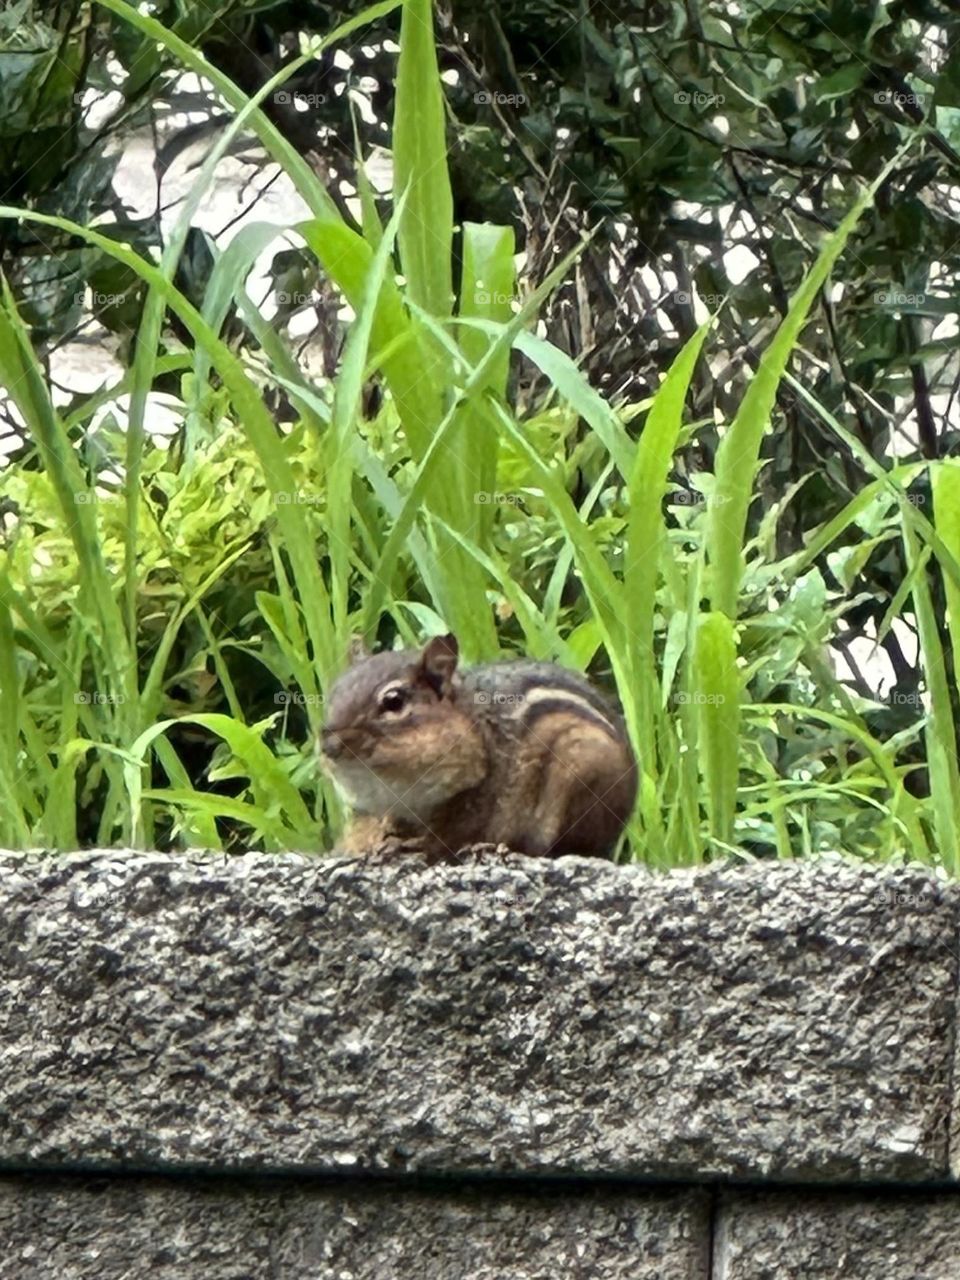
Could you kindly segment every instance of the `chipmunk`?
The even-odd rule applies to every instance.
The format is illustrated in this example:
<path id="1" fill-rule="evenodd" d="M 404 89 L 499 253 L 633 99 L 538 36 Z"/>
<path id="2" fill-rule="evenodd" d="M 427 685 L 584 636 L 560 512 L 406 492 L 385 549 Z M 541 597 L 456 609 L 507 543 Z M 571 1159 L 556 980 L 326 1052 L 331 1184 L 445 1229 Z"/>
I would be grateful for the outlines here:
<path id="1" fill-rule="evenodd" d="M 501 661 L 458 672 L 458 645 L 454 635 L 432 638 L 421 652 L 408 650 L 363 657 L 333 684 L 321 746 L 324 765 L 353 808 L 355 820 L 342 847 L 358 853 L 396 838 L 439 859 L 473 843 L 503 844 L 516 852 L 549 856 L 565 854 L 610 855 L 631 812 L 637 791 L 637 766 L 621 719 L 582 676 L 553 664 L 526 660 Z"/>

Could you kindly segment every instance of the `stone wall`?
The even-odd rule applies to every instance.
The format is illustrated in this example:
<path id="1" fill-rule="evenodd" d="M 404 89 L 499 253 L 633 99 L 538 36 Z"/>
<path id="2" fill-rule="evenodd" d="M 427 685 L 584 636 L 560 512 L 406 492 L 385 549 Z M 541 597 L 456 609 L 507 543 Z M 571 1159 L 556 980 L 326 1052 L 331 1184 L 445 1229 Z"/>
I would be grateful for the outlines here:
<path id="1" fill-rule="evenodd" d="M 454 866 L 304 856 L 180 857 L 118 851 L 61 857 L 0 854 L 0 1277 L 370 1280 L 556 1280 L 564 1276 L 640 1280 L 821 1280 L 953 1280 L 960 1275 L 960 1170 L 951 1162 L 960 893 L 924 871 L 875 869 L 836 860 L 727 866 L 664 875 L 592 861 L 476 858 Z"/>

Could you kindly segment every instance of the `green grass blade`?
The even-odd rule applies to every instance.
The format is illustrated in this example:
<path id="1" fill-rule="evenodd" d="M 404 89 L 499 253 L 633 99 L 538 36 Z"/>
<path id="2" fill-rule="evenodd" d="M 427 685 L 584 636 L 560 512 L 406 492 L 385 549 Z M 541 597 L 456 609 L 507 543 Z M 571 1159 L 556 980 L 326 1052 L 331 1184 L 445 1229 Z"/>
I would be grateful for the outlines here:
<path id="1" fill-rule="evenodd" d="M 221 253 L 214 247 L 214 261 L 205 293 L 202 310 L 203 319 L 219 335 L 231 305 L 236 303 L 246 322 L 250 324 L 250 312 L 254 312 L 261 322 L 254 334 L 263 349 L 273 371 L 278 348 L 287 353 L 286 370 L 297 369 L 296 362 L 272 326 L 265 322 L 251 302 L 242 285 L 256 261 L 271 243 L 286 232 L 286 226 L 264 222 L 254 222 L 241 227 Z M 202 402 L 206 393 L 210 370 L 210 357 L 202 347 L 194 353 L 192 384 L 188 407 L 186 434 L 189 440 L 195 439 L 199 426 Z M 269 352 L 261 339 L 265 330 L 273 334 L 276 344 Z"/>
<path id="2" fill-rule="evenodd" d="M 556 658 L 557 640 L 556 633 L 549 627 L 535 602 L 514 579 L 509 567 L 495 551 L 485 552 L 474 542 L 450 526 L 446 526 L 445 532 L 482 566 L 491 580 L 497 583 L 510 605 L 524 635 L 524 652 L 533 659 L 550 660 Z M 576 665 L 568 660 L 565 665 Z"/>
<path id="3" fill-rule="evenodd" d="M 398 236 L 400 257 L 409 298 L 436 318 L 450 316 L 452 305 L 452 273 L 453 203 L 448 171 L 444 100 L 437 62 L 432 0 L 406 0 L 403 6 L 393 128 L 394 190 L 407 196 Z"/>
<path id="4" fill-rule="evenodd" d="M 864 212 L 869 208 L 879 187 L 902 160 L 905 147 L 888 163 L 827 240 L 816 261 L 792 299 L 789 310 L 763 356 L 736 415 L 722 439 L 717 452 L 715 500 L 708 513 L 708 538 L 710 577 L 708 584 L 712 608 L 735 618 L 743 566 L 743 542 L 762 440 L 771 416 L 778 387 L 811 306 Z"/>
<path id="5" fill-rule="evenodd" d="M 955 459 L 949 459 L 930 469 L 933 501 L 934 523 L 945 548 L 960 562 L 960 463 Z M 947 624 L 950 638 L 954 671 L 960 674 L 960 584 L 944 570 L 943 575 L 947 606 Z"/>
<path id="6" fill-rule="evenodd" d="M 424 456 L 442 414 L 442 396 L 430 373 L 422 336 L 414 330 L 399 289 L 392 280 L 387 280 L 379 297 L 372 328 L 371 348 L 383 354 L 382 368 L 395 401 L 409 451 L 417 461 Z M 363 302 L 364 285 L 372 266 L 374 249 L 339 221 L 314 219 L 298 224 L 295 228 L 339 287 L 354 312 L 359 312 Z"/>
<path id="7" fill-rule="evenodd" d="M 97 656 L 108 689 L 119 698 L 112 704 L 118 726 L 126 722 L 125 707 L 136 698 L 136 675 L 112 581 L 104 562 L 98 534 L 96 508 L 76 454 L 51 401 L 42 374 L 8 284 L 3 279 L 0 312 L 0 382 L 18 408 L 37 446 L 59 502 L 64 528 L 74 546 L 81 590 L 101 628 Z M 21 211 L 9 210 L 5 216 L 30 217 Z"/>
<path id="8" fill-rule="evenodd" d="M 893 468 L 887 473 L 882 472 L 877 478 L 866 485 L 833 517 L 817 530 L 809 539 L 803 551 L 789 559 L 784 566 L 784 577 L 789 581 L 793 581 L 805 573 L 816 560 L 839 539 L 849 526 L 856 523 L 878 499 L 887 487 L 887 477 L 896 481 L 906 483 L 922 468 L 922 464 L 909 464 Z M 792 382 L 788 374 L 787 381 Z"/>
<path id="9" fill-rule="evenodd" d="M 258 108 L 250 112 L 249 125 L 269 154 L 283 169 L 312 212 L 313 219 L 294 228 L 302 235 L 355 312 L 361 307 L 363 283 L 372 263 L 373 249 L 353 228 L 349 227 L 308 162 Z M 422 458 L 443 412 L 441 388 L 446 382 L 444 364 L 442 377 L 426 376 L 432 361 L 405 311 L 398 288 L 384 288 L 372 337 L 372 346 L 378 350 L 390 347 L 399 334 L 407 338 L 383 365 L 396 404 L 413 457 Z M 123 0 L 98 0 L 106 8 L 167 49 L 183 64 L 210 83 L 233 109 L 243 111 L 249 98 L 226 76 L 184 40 Z M 374 23 L 398 7 L 402 0 L 384 0 L 338 26 L 316 48 L 324 48 L 369 23 Z"/>
<path id="10" fill-rule="evenodd" d="M 372 334 L 380 296 L 392 262 L 393 245 L 404 217 L 406 198 L 401 196 L 374 254 L 364 285 L 361 305 L 345 342 L 340 370 L 336 380 L 331 429 L 325 439 L 328 552 L 331 566 L 331 595 L 334 626 L 345 654 L 348 636 L 348 600 L 352 551 L 350 535 L 353 473 L 353 436 L 361 411 L 362 397 Z"/>
<path id="11" fill-rule="evenodd" d="M 64 426 L 68 434 L 90 422 L 99 409 L 113 404 L 116 400 L 130 392 L 132 380 L 132 369 L 127 369 L 115 382 L 96 391 L 63 417 Z M 191 354 L 184 351 L 173 354 L 160 356 L 156 363 L 156 374 L 161 375 L 177 374 L 191 368 Z"/>
<path id="12" fill-rule="evenodd" d="M 250 113 L 249 125 L 269 154 L 283 169 L 313 213 L 315 220 L 297 227 L 355 311 L 359 309 L 362 285 L 371 264 L 373 249 L 347 224 L 308 162 L 258 108 Z M 401 352 L 384 366 L 414 457 L 422 457 L 442 412 L 435 386 L 423 376 L 428 363 L 423 350 Z M 246 95 L 192 46 L 151 17 L 122 0 L 99 0 L 103 7 L 115 13 L 158 44 L 168 49 L 181 63 L 209 82 L 231 107 L 241 112 L 249 102 Z M 398 290 L 384 290 L 383 308 L 374 331 L 373 347 L 385 348 L 392 337 L 410 328 Z M 340 25 L 316 46 L 318 50 L 344 38 L 368 23 L 374 23 L 398 7 L 402 0 L 383 0 Z"/>
<path id="13" fill-rule="evenodd" d="M 710 324 L 701 326 L 676 358 L 653 401 L 640 436 L 628 482 L 629 513 L 624 555 L 624 592 L 625 621 L 631 647 L 634 695 L 642 766 L 656 782 L 658 774 L 656 728 L 659 717 L 658 685 L 654 644 L 654 617 L 661 556 L 668 552 L 662 504 L 670 468 L 678 443 L 687 391 Z"/>
<path id="14" fill-rule="evenodd" d="M 6 599 L 0 598 L 0 713 L 3 719 L 0 728 L 0 838 L 5 848 L 24 848 L 30 844 L 29 827 L 24 812 L 21 796 L 24 786 L 18 761 L 21 717 L 19 679 L 17 668 L 14 628 L 9 606 Z"/>
<path id="15" fill-rule="evenodd" d="M 515 295 L 514 235 L 511 228 L 466 222 L 463 228 L 463 258 L 461 275 L 459 317 L 508 324 L 511 314 L 511 301 Z M 477 543 L 487 549 L 495 508 L 491 501 L 477 503 L 476 494 L 493 494 L 496 485 L 498 441 L 486 431 L 483 421 L 468 406 L 461 450 L 464 461 L 464 474 L 473 492 L 463 491 L 463 500 L 472 499 L 478 508 Z M 474 327 L 463 326 L 459 338 L 460 348 L 469 365 L 475 366 L 480 363 L 493 340 L 490 335 Z M 489 369 L 486 389 L 499 398 L 506 400 L 510 353 L 504 348 Z"/>
<path id="16" fill-rule="evenodd" d="M 729 846 L 732 840 L 739 774 L 740 680 L 737 665 L 737 642 L 734 623 L 723 613 L 713 612 L 701 618 L 697 634 L 695 664 L 696 681 L 695 692 L 699 748 L 702 760 L 711 838 L 715 842 Z"/>
<path id="17" fill-rule="evenodd" d="M 557 394 L 567 401 L 590 426 L 607 450 L 625 481 L 630 479 L 637 447 L 632 441 L 614 412 L 569 356 L 551 343 L 532 332 L 524 330 L 518 334 L 515 347 L 548 377 Z"/>
<path id="18" fill-rule="evenodd" d="M 937 616 L 926 575 L 921 570 L 914 585 L 913 596 L 929 699 L 927 746 L 928 764 L 939 852 L 945 866 L 956 876 L 960 871 L 960 773 L 958 769 L 956 728 Z M 944 532 L 956 548 L 956 510 L 949 511 L 951 500 L 956 501 L 958 490 L 953 477 L 943 483 L 944 468 L 939 468 L 940 476 L 934 490 L 935 516 L 941 515 L 944 522 L 939 531 L 942 540 Z M 923 557 L 914 530 L 905 522 L 903 533 L 908 568 L 922 568 Z M 956 657 L 955 638 L 957 619 L 954 614 L 949 625 L 951 642 Z M 954 584 L 947 598 L 956 603 L 957 591 Z"/>

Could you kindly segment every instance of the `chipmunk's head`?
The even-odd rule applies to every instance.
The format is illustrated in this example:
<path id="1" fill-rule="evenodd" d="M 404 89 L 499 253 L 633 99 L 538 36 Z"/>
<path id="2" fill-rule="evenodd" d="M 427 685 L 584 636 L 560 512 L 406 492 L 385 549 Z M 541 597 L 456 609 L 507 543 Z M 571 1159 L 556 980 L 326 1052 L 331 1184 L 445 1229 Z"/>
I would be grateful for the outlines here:
<path id="1" fill-rule="evenodd" d="M 358 814 L 408 813 L 423 818 L 443 801 L 480 782 L 486 771 L 486 754 L 481 732 L 467 711 L 458 705 L 456 673 L 459 649 L 455 637 L 448 635 L 431 639 L 422 651 L 403 650 L 359 658 L 333 685 L 321 742 L 322 763 Z"/>

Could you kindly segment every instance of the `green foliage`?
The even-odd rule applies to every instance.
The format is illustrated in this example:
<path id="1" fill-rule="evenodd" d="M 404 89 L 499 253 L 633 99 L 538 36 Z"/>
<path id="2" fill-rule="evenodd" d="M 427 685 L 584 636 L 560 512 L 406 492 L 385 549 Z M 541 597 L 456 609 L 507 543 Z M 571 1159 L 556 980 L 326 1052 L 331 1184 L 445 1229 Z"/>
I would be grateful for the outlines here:
<path id="1" fill-rule="evenodd" d="M 137 95 L 172 57 L 208 80 L 236 116 L 213 149 L 158 259 L 126 228 L 27 204 L 0 207 L 0 227 L 66 244 L 101 271 L 119 269 L 137 301 L 137 339 L 122 386 L 58 409 L 36 353 L 46 328 L 5 285 L 0 313 L 0 374 L 25 443 L 1 478 L 7 521 L 0 572 L 0 841 L 66 847 L 82 842 L 281 848 L 327 846 L 342 817 L 312 758 L 312 739 L 352 632 L 392 645 L 453 628 L 469 660 L 518 650 L 567 663 L 617 687 L 642 765 L 641 793 L 629 838 L 632 855 L 674 866 L 732 848 L 773 855 L 835 847 L 885 859 L 909 851 L 955 869 L 960 786 L 947 662 L 958 640 L 944 629 L 939 595 L 959 599 L 956 473 L 945 461 L 891 466 L 845 428 L 816 392 L 785 374 L 800 365 L 819 293 L 884 194 L 897 155 L 856 191 L 830 192 L 831 215 L 782 268 L 787 290 L 752 379 L 717 431 L 714 417 L 686 416 L 705 363 L 721 348 L 728 310 L 691 331 L 652 397 L 615 409 L 538 322 L 592 250 L 579 241 L 538 277 L 517 280 L 512 227 L 481 218 L 455 235 L 443 96 L 427 0 L 404 3 L 392 131 L 396 196 L 384 220 L 370 189 L 357 225 L 259 104 L 360 26 L 385 20 L 392 3 L 364 10 L 248 95 L 195 47 L 186 18 L 171 29 L 121 0 L 99 6 L 124 25 L 128 94 Z M 195 298 L 177 282 L 196 210 L 219 157 L 248 128 L 290 178 L 311 211 L 299 229 L 314 263 L 354 313 L 335 379 L 315 387 L 245 293 L 246 270 L 281 228 L 252 226 L 222 254 L 213 246 L 209 277 Z M 881 622 L 878 644 L 905 613 L 916 617 L 926 701 L 892 734 L 871 703 L 836 677 L 831 649 L 865 595 L 871 557 L 896 552 L 906 569 Z M 803 498 L 815 475 L 769 491 L 763 459 L 784 386 L 869 478 L 869 485 L 813 520 Z M 681 195 L 684 181 L 710 182 L 696 143 L 664 135 L 644 163 Z M 160 378 L 174 404 L 179 432 L 169 445 L 150 437 L 149 408 Z M 701 467 L 681 495 L 671 491 L 670 473 L 688 450 L 713 456 L 715 468 Z M 525 408 L 514 372 L 523 361 L 550 389 L 535 409 Z M 816 36 L 785 12 L 777 36 L 796 59 Z M 600 111 L 591 79 L 565 107 L 576 120 Z M 862 83 L 847 74 L 819 87 L 822 109 Z M 916 508 L 908 486 L 933 478 L 932 521 Z M 101 415 L 122 391 L 131 397 L 126 429 Z M 375 377 L 385 388 L 381 409 L 369 410 L 365 391 Z M 231 313 L 247 324 L 240 344 L 227 340 Z M 279 394 L 290 413 L 281 426 L 268 409 Z"/>

